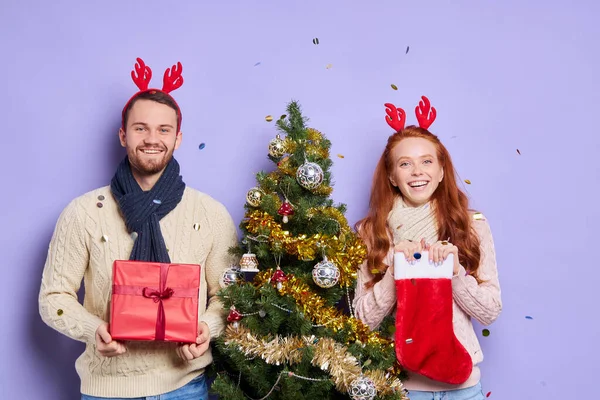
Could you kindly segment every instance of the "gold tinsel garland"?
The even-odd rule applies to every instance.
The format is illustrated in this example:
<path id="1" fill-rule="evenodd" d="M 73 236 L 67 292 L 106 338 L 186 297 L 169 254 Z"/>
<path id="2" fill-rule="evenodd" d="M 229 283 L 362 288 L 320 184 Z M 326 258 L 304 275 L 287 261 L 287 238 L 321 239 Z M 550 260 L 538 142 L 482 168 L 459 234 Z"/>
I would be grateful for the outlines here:
<path id="1" fill-rule="evenodd" d="M 325 249 L 327 256 L 340 269 L 340 279 L 339 284 L 343 287 L 350 286 L 356 277 L 358 267 L 366 257 L 366 248 L 358 236 L 351 231 L 338 209 L 331 208 L 321 211 L 336 220 L 340 225 L 340 236 L 316 234 L 311 236 L 304 234 L 297 237 L 292 236 L 289 231 L 285 231 L 269 213 L 256 210 L 250 213 L 247 218 L 246 227 L 249 233 L 269 236 L 269 242 L 280 244 L 288 254 L 296 255 L 301 261 L 313 260 L 321 249 Z M 313 213 L 320 212 L 315 209 L 311 209 Z"/>
<path id="2" fill-rule="evenodd" d="M 376 332 L 371 331 L 368 326 L 358 319 L 344 315 L 341 311 L 334 307 L 328 306 L 325 300 L 313 292 L 309 286 L 300 279 L 290 274 L 287 274 L 287 282 L 282 282 L 282 286 L 279 292 L 282 295 L 288 295 L 295 299 L 297 305 L 308 318 L 316 324 L 325 326 L 335 332 L 344 329 L 349 330 L 349 338 L 348 342 L 359 342 L 365 344 L 370 344 L 380 346 L 394 346 L 391 340 L 382 336 Z M 267 284 L 270 280 L 275 270 L 269 269 L 258 273 L 254 279 L 254 283 L 259 286 Z"/>
<path id="3" fill-rule="evenodd" d="M 313 351 L 312 365 L 316 366 L 329 373 L 338 391 L 346 393 L 354 379 L 358 378 L 362 374 L 372 380 L 379 395 L 386 395 L 401 392 L 401 398 L 406 399 L 403 395 L 403 386 L 400 380 L 388 372 L 377 370 L 367 370 L 362 372 L 357 360 L 353 355 L 348 352 L 346 347 L 331 338 L 318 338 L 314 336 L 294 337 L 269 336 L 264 339 L 257 338 L 246 328 L 242 326 L 234 327 L 230 324 L 225 330 L 225 345 L 236 347 L 247 356 L 258 356 L 270 365 L 292 365 L 300 363 L 302 359 L 302 348 L 312 347 Z"/>

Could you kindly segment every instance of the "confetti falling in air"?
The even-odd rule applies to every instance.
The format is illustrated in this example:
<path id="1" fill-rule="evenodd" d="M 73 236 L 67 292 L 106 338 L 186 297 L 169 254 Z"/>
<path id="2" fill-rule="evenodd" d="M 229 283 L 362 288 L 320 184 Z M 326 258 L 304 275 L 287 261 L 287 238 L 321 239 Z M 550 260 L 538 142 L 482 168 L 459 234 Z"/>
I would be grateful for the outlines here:
<path id="1" fill-rule="evenodd" d="M 482 213 L 478 212 L 477 212 L 473 214 L 473 218 L 476 220 L 483 220 L 484 218 Z"/>
<path id="2" fill-rule="evenodd" d="M 467 179 L 464 181 L 466 184 L 471 184 L 471 181 Z"/>
<path id="3" fill-rule="evenodd" d="M 270 115 L 267 115 L 265 118 L 265 119 L 267 122 L 271 122 L 273 119 L 274 118 Z"/>
<path id="4" fill-rule="evenodd" d="M 407 46 L 405 54 L 408 54 L 410 47 L 411 46 Z"/>
<path id="5" fill-rule="evenodd" d="M 318 38 L 314 38 L 313 40 L 313 44 L 317 45 L 319 44 L 319 40 Z"/>
<path id="6" fill-rule="evenodd" d="M 199 148 L 201 150 L 205 148 L 205 143 L 200 143 Z"/>
<path id="7" fill-rule="evenodd" d="M 525 316 L 526 319 L 532 320 L 534 318 L 530 316 Z"/>
<path id="8" fill-rule="evenodd" d="M 521 153 L 519 149 L 516 149 L 517 152 L 520 156 L 521 154 Z"/>
<path id="9" fill-rule="evenodd" d="M 406 338 L 406 343 L 409 344 L 413 342 L 413 339 L 412 338 L 408 338 L 407 340 Z"/>
<path id="10" fill-rule="evenodd" d="M 345 156 L 341 154 L 337 154 L 337 157 L 343 159 L 344 157 Z"/>
<path id="11" fill-rule="evenodd" d="M 486 394 L 486 398 L 490 397 L 491 393 L 491 391 Z"/>
<path id="12" fill-rule="evenodd" d="M 279 119 L 282 120 L 286 118 L 288 116 L 286 114 L 282 114 Z"/>
<path id="13" fill-rule="evenodd" d="M 488 329 L 484 329 L 482 330 L 482 334 L 484 337 L 488 337 L 490 335 L 490 331 Z"/>
<path id="14" fill-rule="evenodd" d="M 326 69 L 331 69 L 333 65 L 331 64 L 327 64 L 326 67 Z"/>
<path id="15" fill-rule="evenodd" d="M 254 67 L 258 66 L 262 63 L 260 62 L 256 62 L 258 63 L 254 64 Z"/>
<path id="16" fill-rule="evenodd" d="M 394 90 L 398 90 L 398 88 L 395 84 L 391 84 L 391 88 Z"/>
<path id="17" fill-rule="evenodd" d="M 60 316 L 64 315 L 63 314 L 63 310 L 62 309 L 58 309 L 57 311 L 57 315 Z"/>

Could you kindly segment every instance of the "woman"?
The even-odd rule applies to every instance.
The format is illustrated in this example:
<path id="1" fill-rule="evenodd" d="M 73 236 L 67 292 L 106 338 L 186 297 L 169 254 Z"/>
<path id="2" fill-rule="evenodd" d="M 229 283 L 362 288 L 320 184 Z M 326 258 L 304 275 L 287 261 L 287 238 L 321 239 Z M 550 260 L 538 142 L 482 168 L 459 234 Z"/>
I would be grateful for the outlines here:
<path id="1" fill-rule="evenodd" d="M 446 335 L 455 335 L 468 361 L 467 380 L 459 384 L 450 384 L 430 379 L 414 371 L 407 371 L 409 378 L 404 383 L 411 400 L 431 400 L 435 399 L 462 400 L 484 399 L 480 383 L 480 371 L 477 366 L 484 358 L 471 321 L 471 317 L 485 325 L 491 324 L 500 314 L 502 307 L 493 240 L 489 225 L 481 213 L 474 213 L 469 209 L 467 196 L 457 187 L 454 168 L 449 153 L 436 136 L 427 130 L 435 118 L 436 112 L 430 105 L 425 96 L 416 109 L 419 126 L 404 127 L 405 112 L 388 103 L 386 121 L 396 131 L 389 139 L 375 170 L 370 199 L 370 207 L 367 217 L 357 223 L 357 230 L 367 245 L 368 257 L 359 270 L 354 305 L 358 317 L 373 329 L 377 328 L 386 316 L 398 311 L 396 307 L 402 307 L 401 301 L 397 303 L 393 261 L 395 253 L 403 253 L 409 262 L 415 263 L 421 252 L 427 251 L 430 264 L 438 265 L 453 253 L 453 275 L 450 280 L 452 301 L 448 298 L 452 315 Z"/>

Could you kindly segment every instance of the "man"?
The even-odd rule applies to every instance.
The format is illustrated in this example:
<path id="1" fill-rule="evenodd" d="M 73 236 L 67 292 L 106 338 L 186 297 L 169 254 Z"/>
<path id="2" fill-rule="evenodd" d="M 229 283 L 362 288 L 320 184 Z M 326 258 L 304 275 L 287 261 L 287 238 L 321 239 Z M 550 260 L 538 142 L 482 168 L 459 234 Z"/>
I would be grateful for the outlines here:
<path id="1" fill-rule="evenodd" d="M 173 153 L 181 144 L 181 110 L 169 93 L 183 84 L 180 64 L 166 70 L 163 89 L 148 89 L 151 71 L 140 58 L 131 77 L 140 89 L 124 107 L 119 139 L 128 154 L 118 167 L 110 185 L 90 192 L 72 201 L 60 215 L 49 248 L 39 295 L 40 314 L 45 323 L 69 337 L 85 343 L 85 352 L 76 360 L 76 368 L 81 380 L 82 399 L 157 399 L 166 400 L 209 399 L 203 371 L 212 360 L 210 341 L 218 336 L 224 328 L 225 312 L 215 295 L 219 287 L 219 277 L 234 262 L 227 250 L 237 242 L 236 229 L 230 216 L 224 206 L 207 195 L 185 186 Z M 198 335 L 196 343 L 183 345 L 169 342 L 117 341 L 112 339 L 108 325 L 111 293 L 113 261 L 128 260 L 201 264 Z M 82 306 L 76 298 L 83 278 L 85 286 L 85 298 Z"/>

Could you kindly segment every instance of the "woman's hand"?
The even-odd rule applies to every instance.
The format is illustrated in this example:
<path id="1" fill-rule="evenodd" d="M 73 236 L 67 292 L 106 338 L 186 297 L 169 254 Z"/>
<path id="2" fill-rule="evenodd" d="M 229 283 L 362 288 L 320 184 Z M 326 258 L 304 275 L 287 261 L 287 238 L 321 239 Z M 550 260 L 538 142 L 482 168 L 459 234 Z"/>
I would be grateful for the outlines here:
<path id="1" fill-rule="evenodd" d="M 454 275 L 458 274 L 460 265 L 458 253 L 458 248 L 454 245 L 446 241 L 439 241 L 435 243 L 430 245 L 428 249 L 429 255 L 429 262 L 438 265 L 445 261 L 449 254 L 454 254 L 454 264 L 453 271 Z"/>
<path id="2" fill-rule="evenodd" d="M 425 239 L 420 239 L 422 240 L 418 242 L 414 242 L 407 240 L 401 241 L 394 246 L 395 253 L 404 253 L 405 258 L 409 263 L 413 263 L 416 261 L 415 254 L 419 253 L 418 254 L 417 258 L 420 258 L 420 253 L 426 249 Z"/>

